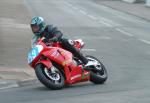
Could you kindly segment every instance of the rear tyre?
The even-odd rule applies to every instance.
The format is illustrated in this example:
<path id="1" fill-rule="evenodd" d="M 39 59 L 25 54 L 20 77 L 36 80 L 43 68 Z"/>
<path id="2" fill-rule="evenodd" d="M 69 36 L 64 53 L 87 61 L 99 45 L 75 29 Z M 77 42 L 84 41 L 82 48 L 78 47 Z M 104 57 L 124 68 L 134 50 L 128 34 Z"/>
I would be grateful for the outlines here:
<path id="1" fill-rule="evenodd" d="M 90 55 L 86 56 L 88 60 L 93 60 L 98 62 L 97 68 L 93 67 L 95 66 L 92 67 L 96 69 L 92 69 L 90 73 L 90 81 L 94 83 L 95 84 L 102 84 L 107 80 L 108 76 L 107 71 L 104 65 L 96 58 L 92 56 L 88 56 Z"/>
<path id="2" fill-rule="evenodd" d="M 35 69 L 35 72 L 37 77 L 39 81 L 47 87 L 54 90 L 62 89 L 64 86 L 64 80 L 65 82 L 64 76 L 60 70 L 54 66 L 49 69 L 47 68 L 42 64 L 38 64 Z"/>

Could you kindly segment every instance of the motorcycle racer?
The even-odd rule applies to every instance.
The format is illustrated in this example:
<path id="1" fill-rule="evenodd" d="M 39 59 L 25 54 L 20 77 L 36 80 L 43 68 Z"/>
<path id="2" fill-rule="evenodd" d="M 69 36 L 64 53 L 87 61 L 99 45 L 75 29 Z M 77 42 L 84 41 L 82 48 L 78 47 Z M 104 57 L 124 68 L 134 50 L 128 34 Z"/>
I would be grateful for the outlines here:
<path id="1" fill-rule="evenodd" d="M 90 70 L 90 68 L 87 69 L 87 67 L 89 67 L 95 64 L 93 61 L 87 61 L 89 60 L 85 57 L 84 57 L 82 53 L 78 50 L 70 43 L 70 39 L 67 39 L 63 37 L 63 33 L 55 27 L 52 25 L 47 25 L 43 18 L 41 17 L 36 17 L 32 18 L 30 25 L 33 33 L 34 33 L 34 37 L 32 38 L 38 39 L 44 37 L 45 37 L 44 42 L 44 43 L 53 42 L 60 42 L 62 46 L 64 49 L 69 51 L 76 57 L 82 61 L 84 65 L 84 69 L 85 68 L 88 70 Z"/>

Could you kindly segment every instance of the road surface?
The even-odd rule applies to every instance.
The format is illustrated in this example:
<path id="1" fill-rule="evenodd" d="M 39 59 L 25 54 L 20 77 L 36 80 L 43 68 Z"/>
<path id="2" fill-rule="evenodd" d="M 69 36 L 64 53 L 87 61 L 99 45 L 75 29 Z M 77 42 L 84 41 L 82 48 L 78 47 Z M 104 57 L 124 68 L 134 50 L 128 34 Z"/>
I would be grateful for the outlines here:
<path id="1" fill-rule="evenodd" d="M 74 39 L 79 38 L 83 39 L 86 43 L 86 46 L 84 50 L 87 54 L 93 55 L 99 58 L 105 65 L 108 71 L 109 77 L 107 81 L 104 85 L 95 85 L 90 82 L 71 86 L 58 91 L 49 90 L 39 83 L 30 86 L 12 89 L 9 89 L 0 91 L 0 99 L 2 103 L 71 103 L 122 103 L 150 103 L 150 75 L 149 77 L 150 71 L 150 34 L 150 22 L 144 20 L 140 18 L 106 7 L 91 0 L 26 0 L 25 4 L 29 9 L 32 13 L 33 16 L 42 16 L 49 23 L 59 27 L 63 32 L 65 37 Z"/>

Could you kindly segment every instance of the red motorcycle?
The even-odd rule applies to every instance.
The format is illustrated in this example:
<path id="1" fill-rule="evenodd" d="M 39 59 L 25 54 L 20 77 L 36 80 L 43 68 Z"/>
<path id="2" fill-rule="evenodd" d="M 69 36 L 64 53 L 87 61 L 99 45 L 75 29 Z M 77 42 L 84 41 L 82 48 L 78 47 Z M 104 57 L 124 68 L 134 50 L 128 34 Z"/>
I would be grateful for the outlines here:
<path id="1" fill-rule="evenodd" d="M 77 58 L 72 55 L 72 53 L 66 50 L 65 50 L 61 47 L 61 43 L 58 43 L 60 42 L 46 44 L 43 42 L 44 38 L 44 37 L 40 39 L 36 41 L 33 41 L 31 50 L 29 51 L 28 56 L 28 64 L 33 68 L 34 68 L 36 75 L 40 82 L 50 89 L 62 89 L 64 86 L 69 85 L 80 82 L 90 81 L 96 84 L 103 84 L 107 79 L 107 72 L 104 65 L 96 58 L 92 56 L 86 56 L 88 60 L 95 62 L 97 63 L 89 68 L 93 68 L 89 71 L 83 69 L 83 63 Z M 79 50 L 80 50 L 83 48 L 84 44 L 81 39 L 77 39 L 79 40 L 75 40 L 71 41 L 74 46 Z"/>

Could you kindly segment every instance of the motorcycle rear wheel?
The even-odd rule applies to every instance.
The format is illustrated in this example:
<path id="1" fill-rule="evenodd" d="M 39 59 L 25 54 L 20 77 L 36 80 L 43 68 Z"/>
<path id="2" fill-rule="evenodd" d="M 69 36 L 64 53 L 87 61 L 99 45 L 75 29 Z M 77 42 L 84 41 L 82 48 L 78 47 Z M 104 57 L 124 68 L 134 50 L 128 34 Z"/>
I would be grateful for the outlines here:
<path id="1" fill-rule="evenodd" d="M 86 56 L 88 60 L 92 59 L 96 61 L 100 64 L 100 69 L 98 70 L 94 70 L 94 69 L 90 71 L 90 81 L 95 84 L 102 84 L 107 80 L 108 76 L 107 71 L 105 67 L 101 62 L 99 62 L 101 61 L 96 58 L 92 56 L 86 55 L 88 56 Z"/>
<path id="2" fill-rule="evenodd" d="M 35 69 L 35 72 L 38 79 L 42 84 L 49 88 L 53 90 L 58 90 L 63 88 L 64 87 L 64 83 L 65 79 L 63 75 L 59 69 L 54 66 L 53 67 L 49 69 L 47 68 L 42 64 L 38 64 Z"/>

